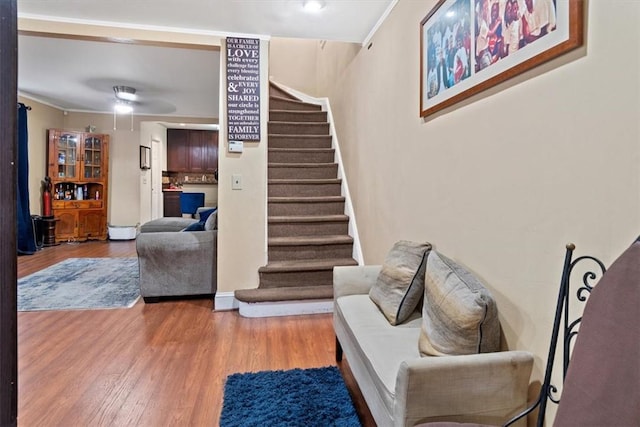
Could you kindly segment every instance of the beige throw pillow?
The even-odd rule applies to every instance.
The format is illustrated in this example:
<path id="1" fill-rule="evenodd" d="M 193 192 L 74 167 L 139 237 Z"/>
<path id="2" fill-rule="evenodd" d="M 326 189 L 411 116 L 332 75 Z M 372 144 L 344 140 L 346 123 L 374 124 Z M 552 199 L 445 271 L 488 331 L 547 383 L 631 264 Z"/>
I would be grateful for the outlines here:
<path id="1" fill-rule="evenodd" d="M 420 353 L 424 356 L 458 355 L 500 351 L 500 327 L 496 305 L 490 293 L 479 280 L 466 270 L 451 260 L 433 250 L 428 257 L 425 278 L 425 289 L 421 333 L 419 341 Z"/>
<path id="2" fill-rule="evenodd" d="M 391 325 L 397 325 L 406 320 L 417 307 L 424 293 L 424 275 L 427 255 L 431 248 L 431 244 L 406 241 L 398 241 L 393 247 L 386 257 L 380 273 L 375 284 L 371 288 L 369 295 L 371 299 L 379 308 Z"/>

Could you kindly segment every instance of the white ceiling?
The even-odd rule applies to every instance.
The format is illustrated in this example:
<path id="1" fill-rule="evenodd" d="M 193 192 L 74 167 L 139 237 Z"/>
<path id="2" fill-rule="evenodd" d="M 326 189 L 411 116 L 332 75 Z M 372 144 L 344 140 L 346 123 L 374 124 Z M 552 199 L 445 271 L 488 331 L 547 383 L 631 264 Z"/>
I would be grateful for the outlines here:
<path id="1" fill-rule="evenodd" d="M 20 35 L 18 41 L 18 87 L 21 95 L 70 111 L 112 112 L 114 98 L 113 85 L 126 85 L 136 88 L 140 101 L 135 110 L 135 114 L 202 117 L 218 117 L 219 52 L 213 50 L 189 49 L 24 35 Z M 325 0 L 326 6 L 316 15 L 302 10 L 302 0 L 54 0 L 18 0 L 18 17 L 132 28 L 153 29 L 216 35 L 236 35 L 250 37 L 279 37 L 330 40 L 363 43 L 398 0 Z"/>

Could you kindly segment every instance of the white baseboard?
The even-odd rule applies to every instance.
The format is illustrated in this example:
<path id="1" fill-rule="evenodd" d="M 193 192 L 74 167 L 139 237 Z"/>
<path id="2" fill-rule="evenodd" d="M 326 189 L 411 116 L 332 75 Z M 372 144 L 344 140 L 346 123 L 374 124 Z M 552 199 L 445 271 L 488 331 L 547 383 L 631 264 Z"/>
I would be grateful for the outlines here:
<path id="1" fill-rule="evenodd" d="M 239 306 L 239 301 L 236 300 L 234 296 L 234 292 L 216 292 L 214 299 L 214 311 L 222 311 L 237 310 Z"/>
<path id="2" fill-rule="evenodd" d="M 308 301 L 289 301 L 275 302 L 251 303 L 239 302 L 239 312 L 242 317 L 265 317 L 286 316 L 333 313 L 333 300 L 310 300 Z"/>

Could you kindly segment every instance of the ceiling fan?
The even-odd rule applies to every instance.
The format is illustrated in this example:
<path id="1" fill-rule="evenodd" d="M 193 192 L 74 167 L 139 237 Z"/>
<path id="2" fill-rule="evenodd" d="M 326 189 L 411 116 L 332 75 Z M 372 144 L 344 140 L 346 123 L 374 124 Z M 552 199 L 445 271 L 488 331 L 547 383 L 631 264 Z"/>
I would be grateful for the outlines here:
<path id="1" fill-rule="evenodd" d="M 114 106 L 114 113 L 128 114 L 133 112 L 133 108 L 136 104 L 137 97 L 135 88 L 128 86 L 121 85 L 112 86 L 115 94 L 116 102 Z"/>

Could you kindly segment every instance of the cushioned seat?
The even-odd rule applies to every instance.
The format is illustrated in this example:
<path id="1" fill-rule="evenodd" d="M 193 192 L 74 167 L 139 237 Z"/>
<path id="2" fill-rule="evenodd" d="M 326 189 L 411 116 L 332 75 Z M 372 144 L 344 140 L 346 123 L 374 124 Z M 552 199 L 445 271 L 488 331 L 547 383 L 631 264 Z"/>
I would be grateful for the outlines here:
<path id="1" fill-rule="evenodd" d="M 212 296 L 217 291 L 217 217 L 215 208 L 208 211 L 201 211 L 201 220 L 185 218 L 163 218 L 152 220 L 140 227 L 140 232 L 136 240 L 136 247 L 139 259 L 140 275 L 139 281 L 141 294 L 145 302 L 156 302 L 160 297 L 191 296 L 200 295 Z M 194 225 L 200 225 L 199 231 L 186 231 Z"/>
<path id="2" fill-rule="evenodd" d="M 198 222 L 198 219 L 174 217 L 163 217 L 147 222 L 140 227 L 140 233 L 163 232 L 173 232 L 180 231 L 192 224 Z"/>
<path id="3" fill-rule="evenodd" d="M 393 278 L 404 278 L 405 290 L 414 286 L 414 279 L 429 275 L 429 264 L 424 268 L 424 253 L 430 246 L 401 241 L 394 246 L 393 253 L 396 249 L 410 253 L 407 258 L 392 256 L 386 258 L 387 270 L 380 266 L 346 266 L 333 268 L 334 304 L 333 321 L 336 338 L 336 360 L 340 361 L 344 352 L 354 378 L 377 425 L 381 427 L 409 426 L 428 421 L 448 420 L 499 423 L 526 407 L 529 378 L 533 364 L 533 355 L 523 351 L 496 351 L 485 349 L 482 338 L 473 353 L 440 356 L 422 355 L 419 343 L 423 333 L 425 316 L 419 305 L 419 295 L 426 293 L 424 283 L 418 283 L 420 291 L 411 298 L 397 296 L 400 286 Z M 371 292 L 379 283 L 379 279 L 386 280 L 385 287 L 393 280 L 393 289 Z M 451 293 L 461 303 L 465 300 L 458 289 L 442 284 L 443 288 L 454 289 Z M 410 307 L 394 307 L 389 301 L 401 306 L 411 299 Z M 432 342 L 432 346 L 441 349 L 442 339 Z M 378 307 L 372 297 L 373 293 L 376 300 L 384 302 L 384 307 Z M 473 288 L 473 295 L 482 293 Z M 395 262 L 395 267 L 389 266 L 389 261 Z M 493 340 L 488 340 L 486 345 L 492 345 Z"/>
<path id="4" fill-rule="evenodd" d="M 560 396 L 553 392 L 554 398 L 561 397 L 553 423 L 554 427 L 575 426 L 638 426 L 640 421 L 640 346 L 638 342 L 638 326 L 640 319 L 640 241 L 635 241 L 612 265 L 593 288 L 582 314 L 580 327 L 571 354 L 564 353 L 566 363 L 570 360 Z M 576 261 L 594 259 L 586 256 L 572 260 L 573 245 L 568 245 L 563 276 L 552 337 L 550 358 L 555 355 L 555 345 L 563 309 L 564 297 L 570 294 L 569 277 Z M 538 400 L 528 411 L 538 406 L 538 417 L 536 425 L 540 426 L 545 423 L 544 405 L 550 396 L 550 385 L 542 388 Z M 479 424 L 465 424 L 445 422 L 419 424 L 419 427 L 479 427 Z M 553 363 L 553 359 L 548 361 L 545 382 L 550 378 Z M 583 279 L 585 285 L 596 277 L 584 274 Z M 583 298 L 586 293 L 576 292 L 577 297 Z"/>

